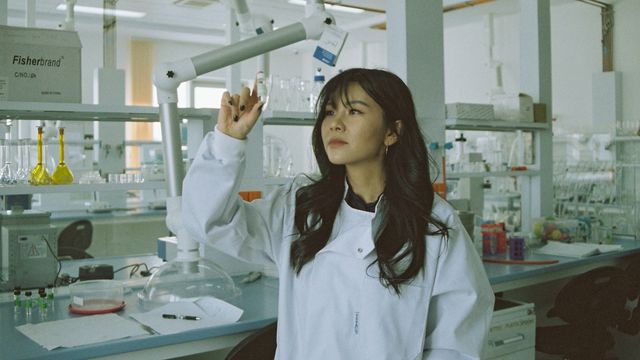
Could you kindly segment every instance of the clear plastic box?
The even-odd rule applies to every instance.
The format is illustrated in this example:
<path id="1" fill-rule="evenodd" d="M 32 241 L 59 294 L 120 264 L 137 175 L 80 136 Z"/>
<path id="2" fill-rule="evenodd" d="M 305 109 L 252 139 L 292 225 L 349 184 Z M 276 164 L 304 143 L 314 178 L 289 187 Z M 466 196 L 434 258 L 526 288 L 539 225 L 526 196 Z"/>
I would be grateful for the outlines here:
<path id="1" fill-rule="evenodd" d="M 548 217 L 546 218 L 537 218 L 533 220 L 532 228 L 534 236 L 543 242 L 549 241 L 570 242 L 587 242 L 590 238 L 590 224 L 587 220 Z"/>

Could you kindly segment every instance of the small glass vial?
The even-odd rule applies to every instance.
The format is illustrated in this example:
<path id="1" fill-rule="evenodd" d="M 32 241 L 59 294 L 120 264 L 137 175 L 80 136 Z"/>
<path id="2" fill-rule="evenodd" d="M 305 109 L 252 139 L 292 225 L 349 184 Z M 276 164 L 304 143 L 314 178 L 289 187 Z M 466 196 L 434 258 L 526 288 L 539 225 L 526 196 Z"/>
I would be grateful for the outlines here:
<path id="1" fill-rule="evenodd" d="M 28 309 L 29 308 L 33 307 L 32 292 L 30 291 L 25 291 L 25 305 Z"/>
<path id="2" fill-rule="evenodd" d="M 52 302 L 55 296 L 55 289 L 52 283 L 47 286 L 48 291 L 47 295 L 47 299 Z"/>
<path id="3" fill-rule="evenodd" d="M 25 315 L 28 323 L 31 319 L 31 314 L 33 305 L 32 292 L 30 291 L 25 291 Z"/>
<path id="4" fill-rule="evenodd" d="M 21 289 L 18 287 L 16 287 L 13 292 L 14 305 L 15 307 L 19 307 L 22 306 L 21 293 Z"/>
<path id="5" fill-rule="evenodd" d="M 46 310 L 47 306 L 48 306 L 46 296 L 47 296 L 43 288 L 43 291 L 39 293 L 39 301 L 38 299 L 39 308 L 42 310 Z"/>

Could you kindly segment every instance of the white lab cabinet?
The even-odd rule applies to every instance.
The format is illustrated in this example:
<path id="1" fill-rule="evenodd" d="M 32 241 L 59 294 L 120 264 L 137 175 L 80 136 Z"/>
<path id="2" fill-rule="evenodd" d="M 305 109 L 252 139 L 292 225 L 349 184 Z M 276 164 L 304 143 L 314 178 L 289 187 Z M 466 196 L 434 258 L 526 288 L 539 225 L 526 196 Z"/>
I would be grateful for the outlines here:
<path id="1" fill-rule="evenodd" d="M 489 360 L 531 360 L 535 358 L 535 343 L 536 317 L 533 303 L 524 303 L 513 300 L 509 300 L 496 298 L 493 316 L 487 342 L 483 351 L 482 359 Z"/>

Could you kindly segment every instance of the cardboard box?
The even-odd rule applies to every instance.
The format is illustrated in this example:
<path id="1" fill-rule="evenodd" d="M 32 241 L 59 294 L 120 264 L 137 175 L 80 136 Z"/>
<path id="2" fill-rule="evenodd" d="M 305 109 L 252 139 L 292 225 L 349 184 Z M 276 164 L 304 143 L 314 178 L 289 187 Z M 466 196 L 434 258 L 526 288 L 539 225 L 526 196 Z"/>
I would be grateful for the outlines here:
<path id="1" fill-rule="evenodd" d="M 0 101 L 56 102 L 81 103 L 81 44 L 77 32 L 70 31 L 4 26 L 0 26 L 0 83 Z"/>
<path id="2" fill-rule="evenodd" d="M 533 114 L 534 122 L 537 123 L 545 123 L 547 122 L 546 115 L 546 104 L 540 103 L 534 103 L 533 108 Z"/>

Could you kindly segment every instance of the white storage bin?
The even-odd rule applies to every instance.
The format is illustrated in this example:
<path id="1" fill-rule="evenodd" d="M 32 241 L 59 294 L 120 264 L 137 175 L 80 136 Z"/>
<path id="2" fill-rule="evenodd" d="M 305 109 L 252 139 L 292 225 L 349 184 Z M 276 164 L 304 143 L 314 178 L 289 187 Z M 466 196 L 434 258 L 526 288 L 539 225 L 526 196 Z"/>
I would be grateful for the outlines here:
<path id="1" fill-rule="evenodd" d="M 494 120 L 494 106 L 491 104 L 460 103 L 459 103 L 450 103 L 446 105 L 446 117 L 452 119 L 459 119 L 482 120 Z"/>

